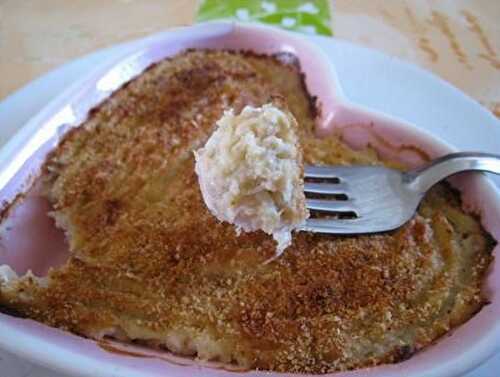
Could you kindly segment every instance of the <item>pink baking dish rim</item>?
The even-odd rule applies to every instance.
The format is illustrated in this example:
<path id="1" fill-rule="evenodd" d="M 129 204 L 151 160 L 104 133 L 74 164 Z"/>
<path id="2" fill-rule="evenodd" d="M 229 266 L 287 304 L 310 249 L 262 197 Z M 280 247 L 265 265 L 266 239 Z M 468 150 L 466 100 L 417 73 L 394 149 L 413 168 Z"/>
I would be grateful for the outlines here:
<path id="1" fill-rule="evenodd" d="M 291 52 L 299 58 L 309 91 L 319 99 L 321 114 L 318 124 L 318 134 L 339 133 L 353 146 L 360 147 L 369 143 L 385 156 L 405 161 L 410 167 L 422 164 L 421 154 L 406 146 L 416 146 L 432 157 L 455 151 L 453 147 L 408 123 L 355 105 L 344 98 L 333 67 L 321 51 L 299 36 L 269 27 L 244 25 L 227 22 L 218 22 L 177 29 L 155 35 L 127 45 L 122 56 L 99 67 L 55 99 L 25 125 L 0 152 L 0 199 L 10 199 L 20 190 L 25 188 L 28 177 L 36 173 L 46 153 L 54 146 L 58 136 L 67 129 L 67 125 L 75 125 L 84 120 L 89 109 L 101 101 L 122 84 L 139 73 L 150 64 L 187 48 L 221 48 L 239 50 L 249 50 L 259 53 Z M 31 321 L 0 314 L 0 347 L 33 361 L 69 373 L 86 376 L 185 376 L 234 376 L 235 372 L 220 369 L 216 364 L 204 365 L 171 356 L 168 362 L 159 357 L 131 357 L 105 351 L 95 342 Z M 491 302 L 469 321 L 421 352 L 404 362 L 353 371 L 329 374 L 336 377 L 451 376 L 463 373 L 495 354 L 500 347 L 500 277 L 500 259 L 495 259 L 484 286 Z M 465 206 L 481 215 L 483 225 L 496 240 L 500 240 L 500 197 L 496 188 L 481 174 L 454 178 L 453 183 L 461 191 Z M 290 374 L 248 371 L 246 376 L 281 376 Z M 497 244 L 494 253 L 500 248 Z"/>

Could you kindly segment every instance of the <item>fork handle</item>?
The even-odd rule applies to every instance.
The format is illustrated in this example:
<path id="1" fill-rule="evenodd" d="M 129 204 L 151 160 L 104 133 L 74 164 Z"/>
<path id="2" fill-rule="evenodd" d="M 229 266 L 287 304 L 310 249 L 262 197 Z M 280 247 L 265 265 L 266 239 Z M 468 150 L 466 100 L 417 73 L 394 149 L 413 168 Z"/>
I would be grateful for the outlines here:
<path id="1" fill-rule="evenodd" d="M 420 169 L 411 171 L 405 174 L 405 180 L 411 189 L 423 194 L 427 191 L 434 185 L 445 178 L 460 172 L 469 171 L 483 171 L 498 174 L 500 175 L 500 155 L 476 152 L 460 152 L 448 154 L 433 161 L 428 165 Z"/>

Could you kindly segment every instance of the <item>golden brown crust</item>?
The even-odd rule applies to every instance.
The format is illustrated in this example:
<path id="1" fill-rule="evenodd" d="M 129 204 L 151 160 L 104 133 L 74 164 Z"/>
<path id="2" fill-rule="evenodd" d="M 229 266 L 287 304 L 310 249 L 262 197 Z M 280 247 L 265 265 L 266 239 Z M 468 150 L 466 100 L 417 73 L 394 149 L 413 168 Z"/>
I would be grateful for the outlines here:
<path id="1" fill-rule="evenodd" d="M 438 186 L 426 197 L 415 219 L 397 231 L 373 236 L 340 237 L 298 233 L 283 256 L 269 264 L 262 264 L 274 254 L 274 241 L 262 232 L 236 235 L 232 226 L 217 222 L 204 206 L 195 176 L 192 150 L 204 142 L 225 108 L 264 104 L 274 94 L 282 96 L 301 126 L 300 135 L 306 163 L 380 163 L 373 151 L 354 152 L 335 139 L 321 140 L 313 138 L 314 115 L 297 66 L 280 64 L 280 60 L 225 52 L 190 51 L 152 67 L 97 108 L 82 126 L 68 134 L 47 163 L 47 188 L 60 224 L 66 224 L 73 255 L 64 267 L 51 272 L 48 289 L 23 281 L 20 288 L 1 298 L 9 307 L 47 324 L 95 338 L 107 333 L 149 344 L 158 344 L 173 331 L 183 331 L 193 337 L 209 337 L 230 355 L 231 360 L 258 369 L 294 372 L 323 373 L 403 360 L 472 316 L 485 303 L 479 287 L 491 257 L 492 245 L 477 221 L 463 213 L 456 196 L 444 185 Z M 30 293 L 34 300 L 22 300 L 18 294 L 21 288 Z"/>

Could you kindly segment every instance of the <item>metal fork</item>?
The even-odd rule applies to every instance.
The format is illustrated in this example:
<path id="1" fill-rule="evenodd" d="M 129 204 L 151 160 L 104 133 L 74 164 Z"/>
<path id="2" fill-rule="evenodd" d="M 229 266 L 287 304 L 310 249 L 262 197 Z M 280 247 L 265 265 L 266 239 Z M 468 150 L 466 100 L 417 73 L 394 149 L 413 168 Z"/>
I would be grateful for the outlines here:
<path id="1" fill-rule="evenodd" d="M 308 209 L 328 216 L 308 219 L 306 224 L 301 230 L 321 233 L 340 234 L 371 233 L 391 230 L 401 226 L 413 217 L 421 200 L 429 189 L 438 182 L 451 175 L 465 171 L 486 171 L 500 175 L 500 155 L 482 153 L 462 152 L 449 154 L 435 160 L 422 169 L 404 172 L 377 166 L 305 166 L 305 190 Z"/>

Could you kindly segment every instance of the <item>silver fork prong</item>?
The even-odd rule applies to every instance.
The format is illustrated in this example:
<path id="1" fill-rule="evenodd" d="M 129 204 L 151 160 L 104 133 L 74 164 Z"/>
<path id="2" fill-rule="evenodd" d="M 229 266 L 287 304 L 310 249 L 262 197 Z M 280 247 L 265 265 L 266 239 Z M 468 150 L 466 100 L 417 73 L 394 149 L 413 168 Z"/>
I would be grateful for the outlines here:
<path id="1" fill-rule="evenodd" d="M 311 218 L 307 220 L 305 225 L 300 228 L 300 230 L 314 232 L 318 233 L 337 234 L 347 234 L 364 233 L 366 225 L 364 220 L 359 218 L 351 219 L 335 219 L 315 218 Z"/>
<path id="2" fill-rule="evenodd" d="M 317 183 L 305 182 L 304 186 L 304 190 L 306 193 L 329 194 L 333 195 L 338 194 L 346 194 L 346 185 L 342 183 L 335 184 L 325 183 Z"/>
<path id="3" fill-rule="evenodd" d="M 333 212 L 356 212 L 356 209 L 351 200 L 336 200 L 314 199 L 306 199 L 306 204 L 307 208 L 311 210 L 315 210 Z"/>
<path id="4" fill-rule="evenodd" d="M 304 177 L 307 178 L 338 178 L 338 177 L 335 173 L 334 169 L 331 167 L 314 166 L 306 165 L 304 168 Z"/>

